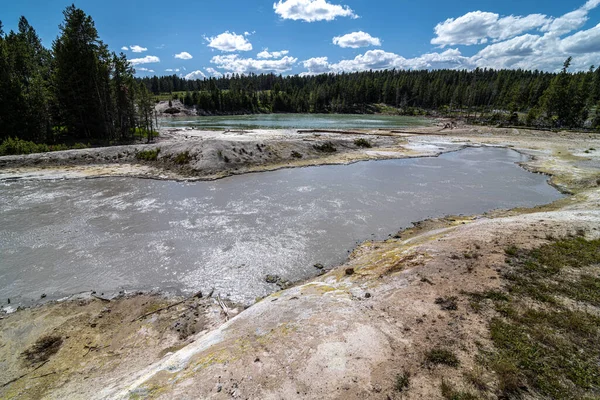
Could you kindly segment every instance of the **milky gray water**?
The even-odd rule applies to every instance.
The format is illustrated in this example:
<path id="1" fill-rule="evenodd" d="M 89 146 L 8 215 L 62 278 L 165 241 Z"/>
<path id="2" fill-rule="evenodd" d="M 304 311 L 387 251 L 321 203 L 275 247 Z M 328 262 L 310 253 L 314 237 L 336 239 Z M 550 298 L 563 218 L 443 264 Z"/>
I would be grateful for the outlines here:
<path id="1" fill-rule="evenodd" d="M 310 167 L 236 176 L 213 182 L 185 183 L 122 178 L 80 180 L 0 182 L 0 300 L 3 305 L 9 297 L 14 303 L 29 304 L 45 293 L 51 299 L 87 290 L 109 293 L 125 290 L 207 291 L 214 287 L 217 293 L 247 303 L 276 290 L 276 286 L 265 282 L 265 274 L 276 274 L 291 281 L 312 277 L 316 272 L 313 264 L 322 263 L 329 267 L 340 264 L 357 242 L 373 238 L 382 239 L 415 221 L 450 214 L 473 214 L 495 209 L 548 203 L 561 197 L 560 193 L 547 184 L 547 177 L 528 172 L 514 164 L 526 158 L 513 150 L 494 148 L 471 148 L 433 158 L 359 162 L 351 165 Z"/>
<path id="2" fill-rule="evenodd" d="M 201 117 L 183 117 L 165 118 L 160 121 L 160 127 L 191 127 L 199 129 L 372 129 L 383 128 L 387 129 L 417 126 L 425 126 L 432 124 L 434 120 L 428 118 L 407 116 L 371 115 L 327 114 L 255 114 L 253 115 Z"/>

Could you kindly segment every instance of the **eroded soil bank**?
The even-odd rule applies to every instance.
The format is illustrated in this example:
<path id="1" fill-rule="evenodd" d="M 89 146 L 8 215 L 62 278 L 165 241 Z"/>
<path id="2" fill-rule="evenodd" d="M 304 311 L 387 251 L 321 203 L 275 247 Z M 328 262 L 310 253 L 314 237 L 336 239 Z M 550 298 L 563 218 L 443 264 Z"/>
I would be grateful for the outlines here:
<path id="1" fill-rule="evenodd" d="M 552 183 L 573 196 L 536 209 L 504 211 L 483 216 L 459 217 L 426 221 L 384 242 L 367 242 L 358 247 L 345 264 L 313 280 L 271 295 L 244 311 L 204 293 L 202 298 L 194 297 L 172 307 L 139 319 L 139 317 L 175 303 L 176 299 L 144 295 L 114 299 L 109 302 L 92 297 L 27 309 L 3 316 L 0 321 L 1 397 L 10 398 L 274 398 L 442 398 L 441 381 L 452 384 L 458 390 L 472 391 L 482 398 L 497 398 L 498 378 L 482 372 L 480 392 L 464 374 L 479 370 L 475 360 L 481 347 L 489 346 L 489 315 L 474 310 L 466 293 L 501 288 L 507 248 L 513 245 L 523 248 L 537 247 L 558 237 L 577 235 L 592 239 L 600 237 L 600 155 L 598 138 L 583 134 L 561 134 L 469 127 L 440 136 L 394 134 L 399 143 L 388 150 L 353 150 L 326 162 L 348 162 L 390 151 L 398 156 L 400 146 L 411 157 L 422 151 L 436 154 L 441 146 L 488 145 L 510 146 L 535 158 L 524 167 L 553 175 Z M 431 363 L 431 349 L 451 349 L 461 368 Z M 398 392 L 398 377 L 409 372 L 410 386 Z M 276 167 L 272 164 L 251 167 L 259 169 Z M 443 299 L 455 298 L 452 305 Z"/>

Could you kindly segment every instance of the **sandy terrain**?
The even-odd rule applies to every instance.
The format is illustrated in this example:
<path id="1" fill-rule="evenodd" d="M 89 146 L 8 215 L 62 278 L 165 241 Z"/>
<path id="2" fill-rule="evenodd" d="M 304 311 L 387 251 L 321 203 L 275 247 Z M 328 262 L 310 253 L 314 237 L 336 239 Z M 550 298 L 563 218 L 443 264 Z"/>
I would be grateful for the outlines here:
<path id="1" fill-rule="evenodd" d="M 104 301 L 91 297 L 46 305 L 2 316 L 0 328 L 0 398 L 144 398 L 343 399 L 440 399 L 442 378 L 460 388 L 471 388 L 463 374 L 474 368 L 477 348 L 489 344 L 486 314 L 473 312 L 464 292 L 500 287 L 506 247 L 513 245 L 529 248 L 548 242 L 548 238 L 582 233 L 588 238 L 600 238 L 600 150 L 600 138 L 586 134 L 523 131 L 468 126 L 438 135 L 422 135 L 439 128 L 419 129 L 417 134 L 365 132 L 376 146 L 370 149 L 356 148 L 353 135 L 331 134 L 314 135 L 283 132 L 222 133 L 168 132 L 175 137 L 149 147 L 161 146 L 161 157 L 194 148 L 198 156 L 181 170 L 165 160 L 151 165 L 133 162 L 75 165 L 76 174 L 61 167 L 39 167 L 34 157 L 2 158 L 1 178 L 61 173 L 65 176 L 96 176 L 91 168 L 98 168 L 98 175 L 111 175 L 106 169 L 122 166 L 121 174 L 140 174 L 135 168 L 146 168 L 146 176 L 210 178 L 251 171 L 325 163 L 345 163 L 365 159 L 432 155 L 470 145 L 508 146 L 535 157 L 523 167 L 552 175 L 552 184 L 573 195 L 547 206 L 496 212 L 481 216 L 444 218 L 420 223 L 384 242 L 367 242 L 357 247 L 345 264 L 312 280 L 274 294 L 243 311 L 212 297 L 194 298 L 142 319 L 137 317 L 178 301 L 157 296 L 141 295 Z M 22 354 L 44 335 L 60 337 L 63 341 L 46 362 L 31 364 Z M 424 354 L 438 346 L 453 349 L 461 361 L 461 369 L 426 364 Z M 216 150 L 226 155 L 243 148 L 248 153 L 262 142 L 271 156 L 239 155 L 240 161 L 220 162 Z M 394 388 L 396 375 L 410 372 L 410 389 L 399 394 Z M 312 145 L 329 139 L 339 151 L 324 157 Z M 93 150 L 70 151 L 39 163 L 61 165 L 55 157 L 80 157 Z M 435 299 L 456 296 L 457 310 L 444 309 Z M 286 156 L 292 151 L 302 152 L 302 160 Z M 482 376 L 493 390 L 494 376 Z M 127 149 L 110 149 L 116 157 Z"/>

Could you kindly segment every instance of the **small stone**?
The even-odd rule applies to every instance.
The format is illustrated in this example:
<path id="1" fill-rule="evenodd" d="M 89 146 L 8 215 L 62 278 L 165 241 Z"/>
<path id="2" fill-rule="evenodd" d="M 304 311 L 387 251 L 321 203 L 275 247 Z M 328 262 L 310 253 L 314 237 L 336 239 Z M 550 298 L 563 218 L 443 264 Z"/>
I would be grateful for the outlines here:
<path id="1" fill-rule="evenodd" d="M 94 328 L 98 325 L 95 323 L 94 323 L 90 324 L 91 329 L 92 328 Z"/>
<path id="2" fill-rule="evenodd" d="M 216 390 L 217 392 L 221 392 L 222 388 L 222 386 L 220 385 L 218 385 Z"/>
<path id="3" fill-rule="evenodd" d="M 314 264 L 314 267 L 320 270 L 323 270 L 324 269 L 324 265 L 320 263 L 316 263 L 318 264 Z"/>
<path id="4" fill-rule="evenodd" d="M 46 294 L 42 294 L 41 297 L 42 299 L 47 297 L 47 295 Z"/>
<path id="5" fill-rule="evenodd" d="M 345 274 L 348 275 L 353 275 L 355 273 L 354 268 L 348 268 L 345 270 Z"/>
<path id="6" fill-rule="evenodd" d="M 365 293 L 364 297 L 367 298 L 371 298 L 371 294 L 368 292 L 366 293 Z"/>
<path id="7" fill-rule="evenodd" d="M 271 284 L 276 283 L 280 280 L 280 277 L 276 275 L 267 275 L 265 279 L 266 282 Z"/>

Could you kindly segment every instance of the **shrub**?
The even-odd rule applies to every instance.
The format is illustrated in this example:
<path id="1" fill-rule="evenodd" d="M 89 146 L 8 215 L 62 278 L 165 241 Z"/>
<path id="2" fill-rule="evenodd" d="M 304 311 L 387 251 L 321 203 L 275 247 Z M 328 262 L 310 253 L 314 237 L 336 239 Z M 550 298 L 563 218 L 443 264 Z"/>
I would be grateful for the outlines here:
<path id="1" fill-rule="evenodd" d="M 160 152 L 160 148 L 156 148 L 156 149 L 140 151 L 141 152 L 136 153 L 136 159 L 137 159 L 141 161 L 156 161 Z"/>
<path id="2" fill-rule="evenodd" d="M 395 389 L 396 391 L 401 392 L 409 387 L 410 383 L 410 373 L 409 373 L 405 371 L 403 373 L 396 376 Z"/>
<path id="3" fill-rule="evenodd" d="M 297 158 L 299 159 L 303 157 L 300 153 L 296 151 L 292 151 L 291 155 L 293 158 Z"/>
<path id="4" fill-rule="evenodd" d="M 175 158 L 174 161 L 175 163 L 181 165 L 190 163 L 191 157 L 188 151 L 184 151 L 186 152 L 179 153 Z"/>
<path id="5" fill-rule="evenodd" d="M 326 142 L 320 145 L 313 145 L 313 148 L 317 150 L 318 151 L 326 153 L 333 153 L 337 151 L 337 150 L 333 144 L 329 141 Z"/>
<path id="6" fill-rule="evenodd" d="M 371 143 L 367 140 L 363 138 L 359 138 L 359 139 L 354 140 L 354 144 L 359 147 L 366 148 L 370 148 L 372 147 Z"/>

